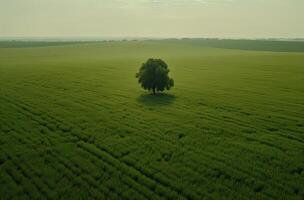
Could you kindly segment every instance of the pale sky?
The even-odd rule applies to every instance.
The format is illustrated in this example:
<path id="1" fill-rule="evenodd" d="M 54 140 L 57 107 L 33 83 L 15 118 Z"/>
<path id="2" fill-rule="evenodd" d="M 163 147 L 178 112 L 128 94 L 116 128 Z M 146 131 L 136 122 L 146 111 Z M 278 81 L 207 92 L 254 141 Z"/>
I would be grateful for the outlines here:
<path id="1" fill-rule="evenodd" d="M 0 36 L 40 36 L 44 37 L 57 36 L 90 36 L 133 37 L 238 37 L 245 38 L 268 37 L 304 37 L 304 0 L 0 0 Z"/>

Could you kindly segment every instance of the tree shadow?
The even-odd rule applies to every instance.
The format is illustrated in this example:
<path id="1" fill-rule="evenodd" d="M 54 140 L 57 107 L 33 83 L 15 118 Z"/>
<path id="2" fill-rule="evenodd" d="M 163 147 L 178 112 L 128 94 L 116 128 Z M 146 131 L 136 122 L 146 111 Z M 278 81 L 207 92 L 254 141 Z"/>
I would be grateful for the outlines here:
<path id="1" fill-rule="evenodd" d="M 137 99 L 138 102 L 147 106 L 163 106 L 172 104 L 176 98 L 174 95 L 165 93 L 156 93 L 155 95 L 148 93 L 140 95 Z"/>

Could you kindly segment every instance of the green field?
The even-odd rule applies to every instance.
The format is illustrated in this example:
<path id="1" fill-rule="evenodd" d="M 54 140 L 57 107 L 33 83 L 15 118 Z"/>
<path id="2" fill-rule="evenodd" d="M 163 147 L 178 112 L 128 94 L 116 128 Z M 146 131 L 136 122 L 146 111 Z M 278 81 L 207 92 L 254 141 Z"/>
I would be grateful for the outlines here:
<path id="1" fill-rule="evenodd" d="M 216 41 L 212 44 L 199 40 L 158 40 L 154 41 L 138 41 L 55 44 L 43 43 L 36 44 L 0 43 L 0 199 L 190 199 L 304 199 L 304 42 L 272 42 L 274 49 L 268 42 L 239 41 L 234 44 Z M 171 70 L 170 75 L 175 80 L 175 88 L 161 95 L 153 96 L 139 87 L 135 75 L 141 64 L 151 57 L 161 58 L 167 62 Z"/>

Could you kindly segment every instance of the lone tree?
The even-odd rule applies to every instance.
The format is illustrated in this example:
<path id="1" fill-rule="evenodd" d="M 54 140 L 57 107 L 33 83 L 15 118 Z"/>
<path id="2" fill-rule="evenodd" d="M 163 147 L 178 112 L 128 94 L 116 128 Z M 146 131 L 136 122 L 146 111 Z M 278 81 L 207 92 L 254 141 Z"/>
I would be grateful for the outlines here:
<path id="1" fill-rule="evenodd" d="M 154 96 L 156 93 L 156 91 L 164 91 L 165 89 L 169 90 L 170 88 L 174 86 L 174 81 L 168 75 L 169 71 L 168 66 L 163 60 L 159 59 L 154 59 L 150 58 L 144 63 L 142 65 L 137 74 L 136 72 L 136 77 L 138 78 L 138 82 L 145 90 L 149 90 L 150 92 L 152 89 Z"/>

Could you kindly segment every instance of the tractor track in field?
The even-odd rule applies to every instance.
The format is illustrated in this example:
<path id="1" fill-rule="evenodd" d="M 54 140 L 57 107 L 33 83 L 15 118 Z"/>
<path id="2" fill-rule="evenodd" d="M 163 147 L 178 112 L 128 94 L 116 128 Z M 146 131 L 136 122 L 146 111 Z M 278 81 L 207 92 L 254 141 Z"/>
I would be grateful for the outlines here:
<path id="1" fill-rule="evenodd" d="M 98 146 L 100 147 L 96 147 L 103 151 L 107 151 L 105 152 L 110 153 L 106 150 L 104 149 L 100 149 L 103 147 Z M 170 184 L 163 182 L 165 180 L 162 181 L 163 183 L 164 184 L 168 187 Z M 133 166 L 129 164 L 128 164 L 128 166 Z M 148 173 L 148 175 L 147 174 L 145 175 L 150 176 L 151 177 Z M 140 169 L 136 169 L 139 171 L 140 171 Z M 199 197 L 196 197 L 197 200 Z M 29 110 L 31 109 L 27 109 L 25 110 Z M 114 156 L 114 155 L 115 154 L 111 155 Z M 158 181 L 160 180 L 155 180 Z M 85 142 L 84 140 L 83 142 Z M 32 112 L 32 114 L 33 114 L 33 113 Z M 193 171 L 194 173 L 194 170 Z M 152 178 L 153 178 L 154 177 L 152 177 Z"/>
<path id="2" fill-rule="evenodd" d="M 156 179 L 154 179 L 153 175 L 148 174 L 144 174 L 142 173 L 140 168 L 137 168 L 137 167 L 124 162 L 124 164 L 130 167 L 132 167 L 144 176 L 150 178 L 155 181 L 159 181 Z M 96 145 L 94 144 L 95 147 L 104 152 L 108 154 L 113 158 L 118 160 L 119 161 L 121 160 L 113 154 L 111 152 L 99 145 Z M 219 159 L 219 160 L 212 155 L 207 156 L 213 161 L 217 161 L 221 163 L 225 162 L 224 161 L 224 160 Z M 20 108 L 30 113 L 30 115 L 37 115 L 29 109 L 23 109 L 26 107 L 22 107 Z M 200 152 L 196 152 L 191 148 L 186 149 L 194 153 L 202 153 Z M 173 147 L 177 145 L 170 142 L 171 141 L 166 141 L 169 145 L 173 145 Z M 246 174 L 247 175 L 249 175 L 247 171 L 245 171 L 238 169 L 240 171 Z M 85 142 L 87 141 L 82 138 L 77 138 L 80 139 L 82 142 L 87 143 Z M 164 187 L 169 187 L 167 183 L 163 182 Z M 195 172 L 197 169 L 192 168 L 192 166 L 188 166 Z M 173 191 L 178 192 L 179 189 L 177 188 L 178 189 L 173 189 Z M 277 186 L 282 189 L 285 188 L 282 186 L 281 188 L 278 184 Z M 56 121 L 56 123 L 61 123 L 60 121 Z M 206 167 L 211 167 L 210 165 L 206 165 Z M 45 125 L 38 123 L 42 126 L 44 126 Z M 69 133 L 73 135 L 73 134 L 74 133 L 70 132 Z M 153 135 L 153 137 L 149 136 L 154 139 L 155 139 Z M 74 135 L 74 136 L 78 137 L 78 135 Z M 187 195 L 184 196 L 187 198 Z M 209 161 L 211 160 L 207 160 L 205 161 Z M 92 145 L 91 143 L 88 144 Z M 228 163 L 224 164 L 227 165 Z M 15 104 L 12 102 L 11 102 L 11 103 Z M 201 164 L 201 163 L 202 162 L 198 163 Z M 48 130 L 51 131 L 53 130 Z M 82 136 L 85 137 L 87 136 Z M 235 166 L 230 166 L 233 167 Z M 262 173 L 262 168 L 261 171 Z M 172 185 L 171 187 L 173 188 Z M 270 197 L 269 195 L 268 198 Z M 54 117 L 53 119 L 55 119 Z M 223 155 L 225 155 L 224 153 Z M 190 197 L 189 195 L 188 197 Z"/>
<path id="3" fill-rule="evenodd" d="M 143 176 L 148 179 L 149 179 L 157 184 L 161 185 L 165 190 L 170 190 L 174 192 L 177 196 L 180 196 L 184 198 L 185 199 L 193 199 L 193 197 L 189 195 L 185 194 L 180 190 L 178 191 L 171 185 L 167 183 L 160 182 L 151 175 L 143 172 L 135 168 L 135 167 L 122 162 L 118 159 L 112 156 L 114 155 L 110 154 L 107 152 L 98 148 L 95 144 L 93 144 L 94 146 L 105 153 L 109 155 L 109 157 L 116 161 L 120 162 L 120 165 L 124 165 L 129 167 L 130 168 Z M 16 106 L 18 106 L 23 110 L 30 113 L 28 116 L 29 117 L 40 124 L 40 126 L 44 126 L 44 123 L 40 123 L 40 121 L 33 118 L 33 116 L 36 116 L 36 113 L 33 112 L 29 109 L 24 106 L 21 106 L 12 102 L 10 102 Z M 174 199 L 167 195 L 167 192 L 164 192 L 157 194 L 161 196 L 166 196 L 170 199 Z M 86 141 L 80 138 L 77 139 L 79 139 L 83 142 L 85 143 Z M 116 166 L 116 169 L 120 171 L 119 167 Z M 151 190 L 154 194 L 156 192 L 152 190 Z M 78 135 L 74 135 L 77 137 L 78 137 Z M 107 164 L 112 164 L 108 161 L 109 163 Z M 74 134 L 70 132 L 72 135 Z M 103 161 L 105 161 L 104 158 Z M 53 130 L 48 130 L 51 131 Z M 196 199 L 198 198 L 197 196 Z"/>
<path id="4" fill-rule="evenodd" d="M 50 164 L 54 170 L 56 170 L 60 175 L 62 169 L 57 167 L 61 166 L 69 172 L 69 175 L 64 175 L 69 181 L 69 182 L 73 183 L 72 180 L 73 179 L 75 180 L 76 177 L 72 175 L 78 174 L 76 175 L 85 174 L 89 174 L 89 173 L 86 169 L 81 168 L 75 163 L 71 160 L 68 160 L 60 155 L 60 153 L 52 149 L 47 154 L 48 157 L 49 155 L 52 159 L 52 163 L 51 161 Z M 118 192 L 112 189 L 111 190 L 105 187 L 101 187 L 99 186 L 104 186 L 96 180 L 86 176 L 84 177 L 80 177 L 82 181 L 88 185 L 89 186 L 94 186 L 90 189 L 94 189 L 99 195 L 100 196 L 94 196 L 92 197 L 97 198 L 101 196 L 103 194 L 97 189 L 99 189 L 106 194 L 110 196 L 113 195 L 113 192 Z M 38 191 L 45 197 L 47 197 L 47 191 L 42 192 L 40 186 L 36 184 L 34 185 L 38 187 Z M 32 140 L 28 139 L 27 139 L 26 143 L 20 143 L 20 145 L 31 145 Z M 13 136 L 16 137 L 17 141 L 19 141 L 20 137 L 17 137 L 21 134 L 18 134 L 18 136 Z M 47 185 L 49 189 L 50 188 L 52 188 L 48 185 L 45 181 L 45 185 Z M 37 152 L 38 148 L 32 148 Z M 26 175 L 27 178 L 30 179 L 29 175 Z M 43 181 L 43 176 L 39 178 Z M 146 196 L 145 198 L 149 199 L 150 198 Z M 138 188 L 133 188 L 136 189 Z"/>
<path id="5" fill-rule="evenodd" d="M 114 157 L 116 156 L 105 149 L 99 146 L 97 146 L 94 144 L 96 148 L 109 154 L 114 158 L 118 160 L 120 159 Z M 23 106 L 21 107 L 24 111 L 25 110 L 30 113 L 31 118 L 32 117 L 36 115 L 36 114 L 30 111 L 32 110 L 27 108 Z M 153 175 L 145 173 L 147 174 L 145 176 L 152 178 L 155 182 L 159 182 L 160 180 L 156 179 L 154 179 Z M 128 164 L 130 163 L 124 163 L 127 165 L 133 168 L 141 173 L 142 173 L 140 169 L 139 168 L 135 168 L 135 166 Z M 161 180 L 162 185 L 163 184 L 166 188 L 167 187 L 171 185 L 169 183 L 164 181 L 165 180 Z M 74 135 L 80 140 L 86 143 L 87 142 L 77 135 Z M 181 191 L 180 187 L 175 190 L 176 193 L 179 193 L 176 191 Z M 191 168 L 194 173 L 197 169 L 193 169 Z M 194 194 L 196 196 L 195 199 L 199 199 L 199 196 L 197 196 Z M 42 127 L 44 125 L 40 123 L 39 123 Z M 174 144 L 168 143 L 169 145 L 173 145 Z M 40 121 L 38 120 L 34 120 L 38 122 Z M 191 197 L 189 196 L 190 198 L 188 199 L 191 199 Z M 213 166 L 208 166 L 211 167 Z M 50 129 L 49 131 L 51 131 Z M 72 132 L 71 134 L 73 134 Z"/>
<path id="6" fill-rule="evenodd" d="M 6 150 L 1 149 L 2 152 L 5 152 L 8 158 L 15 167 L 15 168 L 23 178 L 29 180 L 32 184 L 42 196 L 43 197 L 46 199 L 51 199 L 51 198 L 48 194 L 48 192 L 43 188 L 49 188 L 49 185 L 43 180 L 42 179 L 44 186 L 35 182 L 31 177 L 23 168 L 19 166 L 17 162 L 15 162 L 13 158 L 6 152 L 5 151 Z M 20 184 L 21 180 L 15 181 L 18 179 L 8 170 L 5 171 L 11 176 L 14 181 L 18 183 L 19 186 Z M 28 191 L 25 192 L 28 197 L 30 197 L 30 195 Z M 33 170 L 30 171 L 34 172 Z M 44 187 L 45 186 L 47 187 Z"/>
<path id="7" fill-rule="evenodd" d="M 31 112 L 30 109 L 25 109 L 26 110 L 32 114 L 30 115 L 35 115 L 35 113 Z M 193 172 L 197 171 L 197 169 L 193 169 L 191 166 L 191 168 Z M 208 168 L 212 167 L 214 166 L 208 165 L 205 166 Z M 213 156 L 209 159 L 214 160 L 215 157 L 214 158 Z M 170 142 L 167 144 L 172 145 L 174 145 L 170 143 Z M 207 160 L 207 163 L 211 161 L 209 160 Z M 87 141 L 83 140 L 81 141 L 85 142 Z M 24 107 L 22 108 L 24 111 Z M 249 174 L 246 174 L 246 171 L 245 174 L 247 175 Z M 77 134 L 76 137 L 78 137 Z M 107 149 L 106 152 L 108 152 Z M 222 163 L 221 160 L 220 163 Z M 99 148 L 101 147 L 96 147 Z M 187 149 L 190 150 L 192 149 Z M 42 125 L 41 123 L 40 125 Z M 81 139 L 80 137 L 79 139 Z"/>

